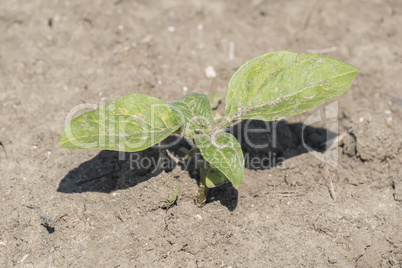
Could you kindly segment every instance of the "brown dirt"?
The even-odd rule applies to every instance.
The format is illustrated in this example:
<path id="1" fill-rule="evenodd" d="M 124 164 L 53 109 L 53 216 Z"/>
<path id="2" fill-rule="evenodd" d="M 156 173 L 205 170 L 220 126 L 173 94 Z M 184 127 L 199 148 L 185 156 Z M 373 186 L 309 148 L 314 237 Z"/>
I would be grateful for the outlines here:
<path id="1" fill-rule="evenodd" d="M 0 191 L 0 267 L 286 267 L 402 267 L 402 116 L 402 52 L 402 3 L 396 0 L 338 1 L 95 1 L 65 1 L 0 1 Z M 184 95 L 183 86 L 190 92 L 224 91 L 231 74 L 245 61 L 267 52 L 282 50 L 305 52 L 328 47 L 326 55 L 349 62 L 361 70 L 351 89 L 339 99 L 339 134 L 344 137 L 338 148 L 340 153 L 338 166 L 329 168 L 310 154 L 291 153 L 282 166 L 266 170 L 246 170 L 244 180 L 238 191 L 227 185 L 213 190 L 208 204 L 200 210 L 194 204 L 197 183 L 178 169 L 149 178 L 141 174 L 131 177 L 125 161 L 118 161 L 116 153 L 93 151 L 67 151 L 56 146 L 67 112 L 77 104 L 107 102 L 133 92 L 146 93 L 170 102 Z M 173 192 L 180 185 L 178 204 L 167 212 L 160 208 L 160 199 Z M 205 78 L 205 68 L 211 64 L 218 74 L 215 79 Z M 309 114 L 289 118 L 289 125 L 305 121 Z M 235 57 L 231 61 L 227 55 L 231 44 L 235 45 Z M 314 141 L 318 135 L 308 136 Z"/>

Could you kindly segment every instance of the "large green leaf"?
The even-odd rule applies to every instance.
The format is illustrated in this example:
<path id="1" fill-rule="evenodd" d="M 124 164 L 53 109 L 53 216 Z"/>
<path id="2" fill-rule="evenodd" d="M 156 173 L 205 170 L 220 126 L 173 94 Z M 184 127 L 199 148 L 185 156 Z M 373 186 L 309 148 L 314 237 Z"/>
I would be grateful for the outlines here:
<path id="1" fill-rule="evenodd" d="M 111 103 L 92 111 L 83 114 L 75 118 L 65 127 L 58 145 L 61 147 L 69 149 L 102 149 L 132 152 L 143 150 L 161 141 L 178 129 L 181 125 L 180 119 L 174 111 L 164 102 L 156 98 L 143 94 L 132 94 L 118 99 Z"/>
<path id="2" fill-rule="evenodd" d="M 197 134 L 204 134 L 210 131 L 213 120 L 212 112 L 211 107 L 209 100 L 205 94 L 197 93 L 192 93 L 170 104 L 171 108 L 176 111 L 176 112 L 185 122 L 183 126 L 184 130 L 184 135 L 191 137 Z"/>
<path id="3" fill-rule="evenodd" d="M 241 66 L 231 79 L 228 86 L 226 101 L 226 114 L 227 120 L 232 121 L 243 119 L 252 119 L 269 121 L 278 120 L 285 117 L 302 113 L 315 107 L 345 92 L 350 86 L 359 71 L 351 65 L 325 56 L 310 54 L 301 54 L 285 51 L 281 52 L 269 53 L 254 59 Z"/>
<path id="4" fill-rule="evenodd" d="M 238 142 L 234 136 L 228 133 L 221 131 L 211 133 L 211 135 L 200 135 L 194 136 L 194 140 L 204 159 L 216 168 L 226 176 L 228 180 L 230 180 L 235 187 L 239 186 L 243 178 L 244 168 L 244 158 L 240 144 Z"/>

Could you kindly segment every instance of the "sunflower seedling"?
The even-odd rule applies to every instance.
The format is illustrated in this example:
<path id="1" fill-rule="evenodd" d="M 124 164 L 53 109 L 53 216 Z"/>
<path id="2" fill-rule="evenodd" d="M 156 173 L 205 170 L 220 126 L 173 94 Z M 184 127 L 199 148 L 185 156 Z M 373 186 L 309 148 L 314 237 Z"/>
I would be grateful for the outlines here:
<path id="1" fill-rule="evenodd" d="M 177 187 L 177 190 L 172 194 L 171 198 L 167 197 L 167 198 L 163 200 L 161 200 L 165 203 L 162 208 L 166 209 L 166 212 L 177 203 L 178 195 L 179 191 L 179 187 Z"/>
<path id="2" fill-rule="evenodd" d="M 132 152 L 141 151 L 163 141 L 171 134 L 178 134 L 183 136 L 193 144 L 194 149 L 189 152 L 201 154 L 199 191 L 196 203 L 201 206 L 206 202 L 208 188 L 230 182 L 238 188 L 243 178 L 244 168 L 244 156 L 239 143 L 234 136 L 224 130 L 242 120 L 253 120 L 274 121 L 293 115 L 300 114 L 344 93 L 350 86 L 359 71 L 351 65 L 325 56 L 310 54 L 302 54 L 283 51 L 266 54 L 253 59 L 240 67 L 230 80 L 226 93 L 225 116 L 222 120 L 214 121 L 210 102 L 205 94 L 192 93 L 172 103 L 168 104 L 161 100 L 144 94 L 133 94 L 122 97 L 104 106 L 76 117 L 65 127 L 58 145 L 68 149 L 99 149 Z M 175 201 L 173 197 L 168 203 Z"/>

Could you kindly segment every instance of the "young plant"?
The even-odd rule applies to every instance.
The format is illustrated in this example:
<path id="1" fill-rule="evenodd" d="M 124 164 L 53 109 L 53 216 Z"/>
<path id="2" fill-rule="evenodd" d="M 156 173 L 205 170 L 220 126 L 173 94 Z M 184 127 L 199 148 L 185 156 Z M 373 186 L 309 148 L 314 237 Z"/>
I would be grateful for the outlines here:
<path id="1" fill-rule="evenodd" d="M 196 202 L 200 207 L 205 203 L 208 189 L 230 181 L 235 187 L 239 187 L 244 174 L 244 157 L 240 145 L 234 136 L 224 131 L 230 126 L 242 120 L 257 120 L 272 121 L 302 113 L 344 93 L 350 86 L 359 71 L 351 65 L 325 56 L 310 54 L 302 54 L 283 51 L 266 54 L 251 60 L 240 67 L 230 80 L 226 94 L 225 117 L 215 124 L 211 109 L 211 105 L 206 95 L 199 93 L 192 93 L 172 103 L 168 104 L 156 98 L 143 94 L 134 94 L 122 97 L 104 106 L 76 117 L 65 127 L 58 145 L 68 149 L 101 149 L 130 152 L 140 151 L 161 142 L 170 135 L 175 133 L 183 136 L 193 144 L 194 148 L 189 152 L 190 156 L 200 152 L 201 157 L 199 193 Z"/>
<path id="2" fill-rule="evenodd" d="M 177 190 L 172 194 L 171 198 L 168 197 L 163 200 L 161 200 L 165 203 L 163 207 L 165 210 L 166 208 L 166 213 L 169 209 L 169 208 L 173 207 L 177 202 L 179 191 L 179 187 L 177 187 Z"/>

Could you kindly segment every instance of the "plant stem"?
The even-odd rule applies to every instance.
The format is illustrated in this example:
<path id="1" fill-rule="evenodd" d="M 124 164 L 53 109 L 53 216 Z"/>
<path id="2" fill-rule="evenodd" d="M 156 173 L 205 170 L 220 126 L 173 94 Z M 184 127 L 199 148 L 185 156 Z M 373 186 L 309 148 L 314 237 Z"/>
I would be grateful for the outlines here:
<path id="1" fill-rule="evenodd" d="M 197 199 L 197 206 L 201 208 L 202 207 L 204 206 L 206 201 L 209 188 L 206 185 L 206 177 L 208 173 L 211 166 L 210 165 L 207 161 L 203 160 L 200 169 L 200 182 L 198 194 Z"/>
<path id="2" fill-rule="evenodd" d="M 167 142 L 166 140 L 167 139 L 163 140 L 158 144 L 159 156 L 157 164 L 157 168 L 155 169 L 157 174 L 163 171 L 163 163 L 167 157 L 167 150 L 166 146 Z"/>
<path id="3" fill-rule="evenodd" d="M 233 120 L 233 118 L 226 118 L 221 121 L 213 128 L 211 132 L 213 132 L 217 130 L 226 128 Z"/>

